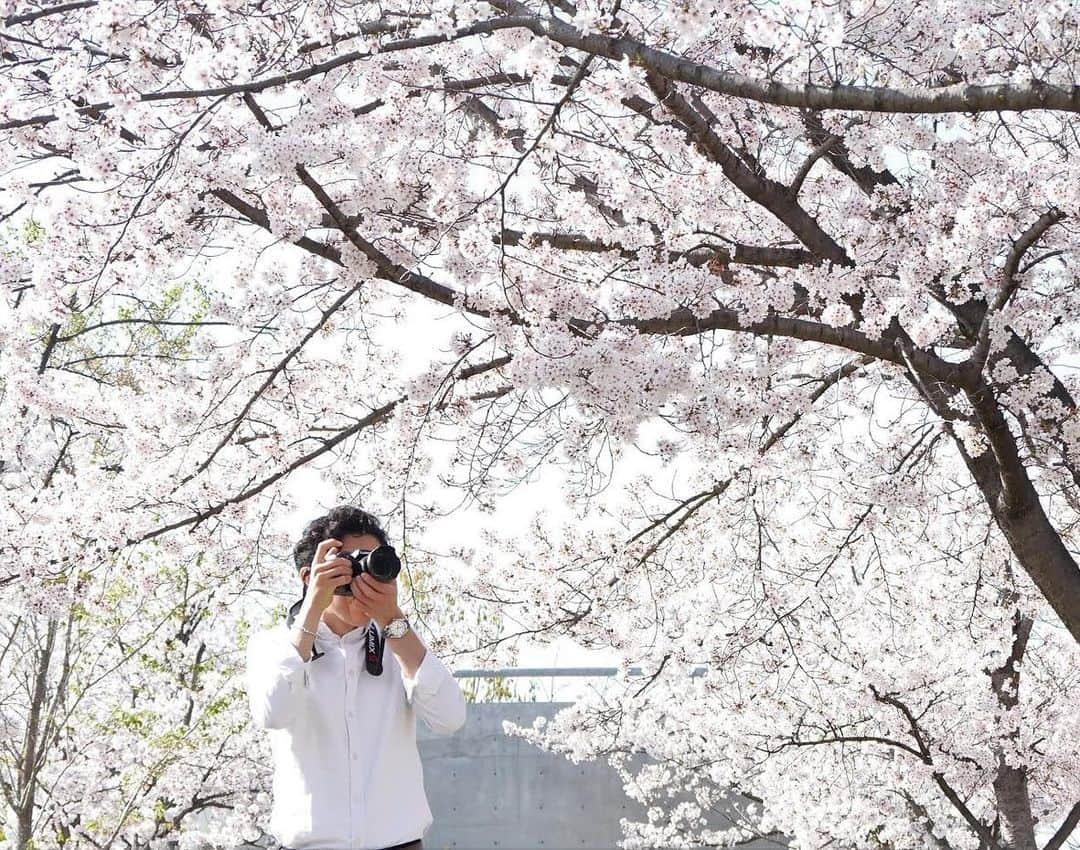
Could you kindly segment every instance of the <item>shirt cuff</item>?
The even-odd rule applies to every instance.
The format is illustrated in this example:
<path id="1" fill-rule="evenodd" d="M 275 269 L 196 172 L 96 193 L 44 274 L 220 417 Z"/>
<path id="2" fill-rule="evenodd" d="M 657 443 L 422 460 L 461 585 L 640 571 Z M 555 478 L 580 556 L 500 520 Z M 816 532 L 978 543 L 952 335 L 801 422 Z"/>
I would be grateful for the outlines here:
<path id="1" fill-rule="evenodd" d="M 453 678 L 453 675 L 445 665 L 429 648 L 425 647 L 425 653 L 420 665 L 412 676 L 402 675 L 407 702 L 412 705 L 414 691 L 418 690 L 423 694 L 434 694 L 446 678 Z"/>
<path id="2" fill-rule="evenodd" d="M 312 658 L 305 662 L 291 642 L 287 633 L 279 642 L 275 642 L 275 649 L 279 652 L 273 660 L 276 666 L 276 672 L 289 683 L 290 690 L 295 691 L 298 687 L 306 688 L 308 684 L 308 676 L 307 672 Z"/>

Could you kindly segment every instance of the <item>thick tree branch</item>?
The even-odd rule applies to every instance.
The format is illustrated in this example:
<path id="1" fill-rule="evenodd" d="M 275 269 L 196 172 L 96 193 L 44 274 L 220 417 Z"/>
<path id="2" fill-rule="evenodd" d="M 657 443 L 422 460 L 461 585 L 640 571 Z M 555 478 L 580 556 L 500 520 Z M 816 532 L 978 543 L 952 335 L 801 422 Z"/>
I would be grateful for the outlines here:
<path id="1" fill-rule="evenodd" d="M 707 158 L 719 164 L 728 180 L 749 199 L 769 212 L 787 227 L 814 256 L 841 266 L 853 266 L 845 250 L 820 227 L 815 219 L 796 202 L 787 187 L 753 171 L 719 138 L 706 121 L 682 96 L 671 82 L 659 74 L 647 73 L 646 78 L 658 100 L 689 129 L 694 142 Z"/>
<path id="2" fill-rule="evenodd" d="M 827 86 L 790 84 L 753 78 L 719 70 L 649 46 L 627 37 L 583 33 L 572 25 L 552 17 L 540 17 L 518 0 L 486 0 L 490 5 L 510 15 L 534 33 L 571 48 L 617 60 L 626 59 L 672 80 L 699 86 L 729 96 L 780 106 L 822 110 L 842 110 L 912 114 L 1020 111 L 1039 109 L 1080 112 L 1080 86 L 1050 85 L 1037 80 L 1023 84 L 976 85 L 960 84 L 934 89 L 899 89 L 845 85 Z"/>
<path id="3" fill-rule="evenodd" d="M 714 262 L 771 267 L 785 267 L 792 268 L 815 263 L 815 257 L 805 249 L 735 244 L 727 248 L 702 247 L 681 251 L 669 250 L 664 253 L 664 260 L 670 264 L 684 259 L 693 266 L 699 266 Z M 492 242 L 509 246 L 519 245 L 527 238 L 538 243 L 545 242 L 561 250 L 599 253 L 604 252 L 614 252 L 625 258 L 633 259 L 648 248 L 630 249 L 616 242 L 597 239 L 574 233 L 538 232 L 527 233 L 507 228 L 503 230 L 502 236 L 493 235 Z"/>
<path id="4" fill-rule="evenodd" d="M 1075 828 L 1080 821 L 1080 800 L 1072 808 L 1059 828 L 1046 844 L 1042 850 L 1060 850 Z"/>
<path id="5" fill-rule="evenodd" d="M 775 335 L 832 345 L 882 360 L 903 365 L 903 360 L 894 348 L 892 338 L 883 334 L 878 340 L 871 339 L 857 330 L 780 315 L 771 309 L 762 320 L 747 322 L 732 308 L 719 307 L 702 317 L 685 308 L 674 311 L 667 316 L 649 319 L 624 319 L 617 322 L 633 326 L 643 333 L 677 335 L 690 335 L 712 330 L 724 330 L 750 332 L 760 335 Z M 930 352 L 914 348 L 910 355 L 923 372 L 943 382 L 951 380 L 953 376 L 953 366 Z"/>
<path id="6" fill-rule="evenodd" d="M 825 129 L 820 114 L 815 112 L 809 112 L 803 114 L 803 123 L 811 140 L 835 169 L 853 180 L 865 194 L 871 195 L 878 186 L 896 185 L 899 181 L 889 170 L 877 171 L 867 166 L 857 166 L 851 161 L 849 152 L 842 138 L 834 135 Z"/>

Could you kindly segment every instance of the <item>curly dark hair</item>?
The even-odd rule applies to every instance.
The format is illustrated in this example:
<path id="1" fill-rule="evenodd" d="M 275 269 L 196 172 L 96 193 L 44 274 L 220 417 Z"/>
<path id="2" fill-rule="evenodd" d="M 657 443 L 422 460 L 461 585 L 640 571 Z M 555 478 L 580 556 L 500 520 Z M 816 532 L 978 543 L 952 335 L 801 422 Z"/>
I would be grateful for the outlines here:
<path id="1" fill-rule="evenodd" d="M 332 507 L 328 513 L 309 522 L 293 549 L 293 556 L 298 575 L 304 567 L 310 567 L 320 541 L 330 538 L 341 539 L 347 534 L 370 534 L 376 537 L 382 545 L 389 545 L 387 536 L 374 515 L 354 505 L 345 504 Z"/>

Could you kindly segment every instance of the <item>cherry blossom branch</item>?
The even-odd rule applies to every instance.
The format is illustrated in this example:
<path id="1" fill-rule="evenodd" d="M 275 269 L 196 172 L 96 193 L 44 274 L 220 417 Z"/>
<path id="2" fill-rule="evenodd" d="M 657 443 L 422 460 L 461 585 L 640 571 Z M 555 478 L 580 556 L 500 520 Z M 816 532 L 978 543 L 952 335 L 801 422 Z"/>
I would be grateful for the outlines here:
<path id="1" fill-rule="evenodd" d="M 488 311 L 467 303 L 466 296 L 422 274 L 411 271 L 393 262 L 381 251 L 358 234 L 354 225 L 356 218 L 347 216 L 314 178 L 303 164 L 297 163 L 294 168 L 301 180 L 322 204 L 341 233 L 376 265 L 378 276 L 445 305 L 461 309 L 486 318 L 492 316 Z M 210 192 L 254 223 L 269 231 L 270 227 L 269 216 L 262 210 L 242 200 L 227 190 L 213 188 Z M 344 265 L 340 252 L 335 248 L 305 236 L 294 240 L 294 244 L 340 265 Z M 273 129 L 266 115 L 250 95 L 244 100 L 266 130 Z"/>
<path id="2" fill-rule="evenodd" d="M 640 697 L 643 692 L 659 677 L 667 662 L 672 657 L 672 653 L 668 652 L 663 657 L 657 669 L 648 679 L 633 695 L 634 699 Z"/>
<path id="3" fill-rule="evenodd" d="M 273 384 L 294 358 L 298 356 L 308 343 L 342 307 L 349 300 L 363 287 L 365 281 L 361 280 L 344 293 L 322 312 L 317 322 L 269 369 L 263 381 L 252 393 L 239 412 L 233 418 L 232 424 L 221 437 L 217 444 L 197 466 L 194 470 L 179 480 L 170 492 L 174 492 L 207 469 L 221 450 L 228 444 L 258 400 Z"/>
<path id="4" fill-rule="evenodd" d="M 55 14 L 61 14 L 78 9 L 92 7 L 98 5 L 97 0 L 77 0 L 77 2 L 62 3 L 18 15 L 11 15 L 6 17 L 3 22 L 5 26 L 9 27 L 32 22 L 41 18 Z"/>
<path id="5" fill-rule="evenodd" d="M 1080 86 L 1058 86 L 1036 80 L 1023 84 L 969 85 L 959 84 L 933 89 L 906 89 L 845 85 L 798 85 L 754 78 L 732 72 L 726 72 L 644 44 L 630 37 L 585 33 L 558 18 L 539 16 L 518 0 L 487 0 L 488 4 L 510 15 L 535 34 L 571 48 L 619 61 L 625 59 L 674 81 L 684 82 L 733 97 L 779 106 L 821 110 L 844 110 L 909 114 L 998 112 L 1043 109 L 1080 113 Z"/>
<path id="6" fill-rule="evenodd" d="M 805 320 L 782 317 L 770 309 L 770 318 L 748 324 L 741 323 L 735 311 L 728 308 L 718 308 L 703 318 L 699 318 L 683 307 L 664 317 L 652 319 L 619 319 L 616 323 L 633 326 L 643 333 L 686 334 L 718 329 L 769 333 L 811 341 L 828 343 L 897 363 L 897 356 L 883 334 L 882 341 L 874 341 L 854 330 Z M 446 305 L 457 307 L 460 293 L 427 277 L 394 263 L 379 249 L 359 235 L 352 223 L 303 165 L 297 163 L 296 170 L 302 181 L 322 203 L 347 238 L 376 264 L 379 277 Z M 913 354 L 924 370 L 945 380 L 952 379 L 955 367 L 932 353 L 919 350 Z M 330 247 L 301 236 L 295 243 L 341 263 L 340 254 Z M 233 195 L 214 189 L 214 194 L 225 199 L 235 208 L 255 211 L 247 202 L 233 203 Z M 566 321 L 578 333 L 594 324 L 586 320 L 571 318 Z M 482 308 L 465 306 L 470 312 L 488 318 L 491 314 Z M 507 318 L 515 325 L 525 321 L 514 312 L 507 312 Z M 263 214 L 252 218 L 265 222 L 264 227 L 269 229 L 268 217 Z"/>
<path id="7" fill-rule="evenodd" d="M 792 747 L 803 747 L 837 743 L 876 743 L 895 748 L 913 755 L 922 760 L 922 755 L 917 749 L 906 743 L 882 736 L 868 735 L 846 735 L 839 734 L 816 739 L 808 740 L 795 738 L 784 741 L 774 747 L 764 749 L 770 755 L 774 755 Z"/>
<path id="8" fill-rule="evenodd" d="M 1056 208 L 1043 213 L 1017 240 L 1008 254 L 1002 274 L 1002 285 L 986 309 L 978 331 L 976 344 L 970 356 L 968 368 L 973 376 L 979 374 L 985 366 L 989 349 L 990 324 L 992 317 L 999 313 L 1019 286 L 1018 269 L 1024 255 L 1046 232 L 1052 226 L 1065 218 L 1065 214 Z"/>
<path id="9" fill-rule="evenodd" d="M 951 406 L 946 393 L 936 381 L 924 381 L 913 361 L 918 353 L 898 339 L 896 345 L 908 370 L 909 378 L 928 404 L 946 425 L 986 503 L 1020 563 L 1075 639 L 1080 643 L 1080 611 L 1073 600 L 1080 599 L 1080 568 L 1047 516 L 1039 496 L 1020 457 L 1016 441 L 1001 411 L 992 386 L 984 382 L 963 388 L 991 449 L 972 456 L 952 423 L 964 420 Z"/>
<path id="10" fill-rule="evenodd" d="M 736 245 L 734 254 L 725 255 L 718 251 L 710 257 L 707 250 L 668 253 L 669 262 L 683 256 L 694 266 L 708 261 L 711 270 L 713 262 L 766 266 L 782 266 L 791 267 L 819 262 L 809 250 L 777 247 Z M 851 163 L 841 138 L 826 144 L 824 140 L 818 145 L 836 168 L 856 181 L 864 191 L 871 192 L 874 185 L 894 184 L 898 181 L 891 173 L 874 171 L 866 167 L 858 168 Z M 750 199 L 767 208 L 771 197 L 782 203 L 785 195 L 795 197 L 801 179 L 797 176 L 791 186 L 772 185 L 745 167 L 733 154 L 728 161 L 751 192 Z M 564 250 L 593 251 L 617 251 L 624 257 L 634 257 L 634 252 L 615 243 L 569 234 L 534 233 L 533 237 Z M 710 138 L 706 149 L 713 160 L 726 156 L 722 143 L 699 117 L 697 123 Z M 653 105 L 639 97 L 621 98 L 622 103 L 652 121 Z M 812 139 L 827 140 L 832 137 L 822 129 L 819 116 L 807 116 L 806 123 Z M 501 244 L 518 244 L 524 236 L 520 231 L 504 230 Z M 861 295 L 855 293 L 845 299 L 858 317 L 861 313 Z M 808 301 L 810 295 L 801 284 L 795 282 L 796 302 L 802 304 Z M 967 348 L 971 343 L 959 333 L 947 343 L 950 347 Z M 843 252 L 827 235 L 823 235 L 823 243 L 830 253 Z M 488 122 L 501 136 L 507 133 L 492 112 Z M 606 208 L 603 212 L 622 224 L 626 222 L 619 211 Z M 694 113 L 683 101 L 685 111 L 680 117 Z M 696 132 L 680 120 L 679 125 L 691 133 Z M 780 219 L 780 209 L 769 209 Z M 565 84 L 569 78 L 558 78 Z"/>
<path id="11" fill-rule="evenodd" d="M 854 265 L 845 250 L 796 202 L 788 187 L 750 170 L 743 162 L 713 131 L 707 122 L 682 96 L 670 81 L 657 73 L 647 72 L 646 79 L 658 100 L 688 127 L 698 147 L 706 157 L 720 166 L 728 180 L 749 199 L 765 209 L 791 230 L 804 246 L 816 256 L 842 266 Z"/>
<path id="12" fill-rule="evenodd" d="M 996 850 L 1003 850 L 987 826 L 973 814 L 956 791 L 945 778 L 941 771 L 934 769 L 932 773 L 932 777 L 945 796 L 977 835 L 981 843 L 981 847 Z M 910 708 L 898 698 L 890 694 L 881 694 L 874 685 L 870 683 L 869 687 L 875 699 L 898 710 L 909 724 L 909 731 L 916 743 L 920 760 L 933 769 L 933 759 L 917 720 Z"/>
<path id="13" fill-rule="evenodd" d="M 679 94 L 676 88 L 658 75 L 647 73 L 646 79 L 658 99 L 690 129 L 691 134 L 705 155 L 720 164 L 725 176 L 750 199 L 766 209 L 789 228 L 811 252 L 822 258 L 843 266 L 853 265 L 845 250 L 821 229 L 817 222 L 798 205 L 790 189 L 750 170 L 717 136 L 706 121 Z M 919 358 L 942 380 L 952 380 L 957 368 L 929 352 L 925 356 L 920 352 Z M 891 345 L 893 340 L 911 341 L 894 316 L 887 333 L 881 336 Z M 858 321 L 862 318 L 862 295 L 858 293 L 843 297 Z M 882 353 L 888 346 L 877 346 Z M 858 352 L 866 349 L 852 348 Z"/>
<path id="14" fill-rule="evenodd" d="M 735 243 L 732 250 L 713 248 L 695 248 L 681 251 L 669 250 L 664 253 L 668 262 L 674 262 L 684 258 L 692 265 L 698 266 L 713 262 L 760 266 L 786 267 L 791 268 L 814 263 L 815 257 L 806 249 L 751 245 Z M 526 241 L 549 244 L 561 250 L 597 253 L 611 252 L 630 259 L 638 257 L 642 249 L 629 249 L 617 242 L 606 241 L 578 234 L 537 231 L 527 232 L 505 228 L 500 235 L 493 235 L 492 239 L 497 245 L 516 246 Z"/>
<path id="15" fill-rule="evenodd" d="M 803 122 L 811 142 L 819 148 L 824 148 L 823 154 L 836 171 L 850 178 L 867 196 L 872 195 L 875 188 L 879 186 L 895 185 L 900 181 L 887 169 L 879 172 L 867 165 L 857 166 L 852 162 L 842 136 L 836 136 L 826 130 L 819 112 L 808 112 L 803 115 Z M 835 138 L 835 143 L 829 141 Z"/>
<path id="16" fill-rule="evenodd" d="M 309 53 L 322 49 L 336 46 L 360 36 L 378 35 L 406 30 L 421 20 L 429 20 L 431 15 L 404 13 L 400 13 L 400 19 L 395 21 L 385 17 L 360 24 L 358 29 L 344 33 L 332 33 L 329 40 L 325 42 L 315 41 L 307 42 L 296 48 L 299 54 Z"/>
<path id="17" fill-rule="evenodd" d="M 477 201 L 472 207 L 472 214 L 482 205 L 496 196 L 504 193 L 510 181 L 518 172 L 531 153 L 536 149 L 557 119 L 560 113 L 585 78 L 592 56 L 588 56 L 581 64 L 566 89 L 537 133 L 531 144 L 516 161 L 514 166 L 495 189 L 484 198 Z"/>
<path id="18" fill-rule="evenodd" d="M 984 383 L 973 389 L 967 389 L 966 393 L 980 420 L 997 464 L 1002 486 L 1000 494 L 1001 509 L 1012 514 L 1017 514 L 1036 505 L 1040 499 L 1027 475 L 1014 437 L 1006 421 L 989 384 Z"/>
<path id="19" fill-rule="evenodd" d="M 407 401 L 408 396 L 402 395 L 374 409 L 370 413 L 332 437 L 324 439 L 320 447 L 300 457 L 270 476 L 246 489 L 199 512 L 126 541 L 126 545 L 135 545 L 188 526 L 194 527 L 220 512 L 230 505 L 239 503 L 251 498 L 305 465 L 325 454 L 335 447 L 364 429 L 373 427 L 389 418 L 397 406 Z M 506 357 L 500 357 L 483 364 L 475 364 L 461 371 L 464 375 L 475 376 L 499 368 L 506 363 Z"/>
<path id="20" fill-rule="evenodd" d="M 952 845 L 944 838 L 936 834 L 934 828 L 934 824 L 927 809 L 905 790 L 901 790 L 899 793 L 917 817 L 917 822 L 925 826 L 926 834 L 940 850 L 953 850 Z"/>
<path id="21" fill-rule="evenodd" d="M 639 566 L 655 553 L 660 546 L 680 530 L 698 510 L 724 493 L 735 478 L 731 475 L 709 490 L 703 491 L 683 501 L 667 513 L 633 535 L 626 543 L 631 543 L 664 524 L 679 511 L 684 512 L 674 524 L 666 528 L 664 533 L 657 538 L 634 563 Z M 841 366 L 822 378 L 807 400 L 810 407 L 831 388 L 855 374 L 872 361 L 870 357 L 864 356 Z M 758 449 L 758 455 L 763 456 L 789 432 L 805 415 L 800 412 L 791 417 L 772 433 Z M 615 576 L 608 583 L 608 588 L 617 583 L 619 577 Z M 740 473 L 748 467 L 743 464 L 735 475 Z"/>
<path id="22" fill-rule="evenodd" d="M 436 282 L 427 276 L 410 270 L 392 261 L 372 243 L 360 236 L 355 227 L 350 225 L 342 211 L 310 173 L 304 165 L 297 163 L 295 169 L 301 180 L 332 215 L 344 236 L 376 265 L 379 277 L 446 305 L 467 310 L 471 313 L 487 318 L 491 318 L 491 313 L 483 308 L 468 304 L 466 295 Z"/>
<path id="23" fill-rule="evenodd" d="M 1044 846 L 1043 850 L 1060 850 L 1075 828 L 1080 821 L 1080 800 L 1073 806 L 1059 828 Z"/>
<path id="24" fill-rule="evenodd" d="M 144 93 L 133 99 L 137 102 L 178 101 L 239 94 L 250 94 L 305 80 L 353 63 L 388 53 L 417 49 L 454 41 L 480 34 L 488 34 L 501 30 L 521 27 L 525 23 L 512 17 L 502 17 L 474 23 L 445 34 L 437 34 L 399 40 L 378 46 L 370 50 L 353 51 L 306 67 L 250 82 L 199 89 L 186 88 Z M 0 131 L 29 126 L 43 126 L 58 119 L 56 114 L 48 113 L 0 122 Z M 116 106 L 108 100 L 95 103 L 76 106 L 75 111 L 79 114 L 88 114 L 94 117 Z"/>
<path id="25" fill-rule="evenodd" d="M 833 134 L 827 134 L 823 141 L 814 148 L 800 167 L 789 186 L 788 191 L 792 198 L 797 198 L 803 184 L 816 163 L 841 141 L 840 137 Z"/>
<path id="26" fill-rule="evenodd" d="M 212 320 L 181 320 L 149 319 L 130 317 L 132 318 L 114 319 L 106 320 L 85 326 L 72 331 L 71 333 L 57 336 L 56 343 L 69 342 L 89 332 L 116 325 L 152 325 L 156 327 L 172 326 L 189 327 L 196 327 L 233 326 L 233 322 Z M 274 325 L 257 325 L 258 329 L 265 330 L 275 329 Z"/>
<path id="27" fill-rule="evenodd" d="M 727 330 L 786 336 L 801 340 L 826 343 L 891 362 L 902 363 L 886 334 L 877 342 L 852 329 L 781 316 L 771 309 L 766 319 L 744 324 L 734 309 L 721 307 L 700 318 L 686 308 L 677 309 L 667 316 L 647 319 L 617 319 L 615 323 L 632 326 L 642 333 L 683 335 L 696 334 L 711 330 Z M 301 164 L 296 166 L 302 180 L 331 212 L 331 216 L 342 223 L 344 234 L 377 264 L 380 277 L 449 306 L 458 306 L 455 300 L 457 292 L 423 275 L 413 272 L 393 263 L 371 243 L 356 234 L 351 222 Z M 956 367 L 928 351 L 914 349 L 910 355 L 922 371 L 945 381 L 954 380 Z M 269 229 L 268 217 L 261 211 L 224 190 L 212 190 L 214 194 L 245 214 L 251 221 Z M 341 264 L 340 253 L 333 248 L 305 237 L 293 241 L 297 245 Z M 580 331 L 593 325 L 587 319 L 567 319 L 569 325 Z M 525 321 L 514 312 L 507 313 L 510 323 L 521 324 Z M 487 318 L 490 313 L 474 307 L 465 309 Z"/>
<path id="28" fill-rule="evenodd" d="M 41 764 L 42 754 L 45 750 L 40 734 L 40 728 L 49 679 L 49 668 L 53 657 L 58 620 L 55 618 L 48 618 L 44 645 L 39 652 L 35 653 L 38 660 L 34 674 L 25 726 L 25 736 L 17 770 L 17 786 L 20 798 L 16 813 L 21 816 L 31 813 L 26 811 L 27 805 L 32 803 L 32 790 L 38 783 L 37 775 L 43 765 Z"/>
<path id="29" fill-rule="evenodd" d="M 893 337 L 885 334 L 876 341 L 849 327 L 841 327 L 780 315 L 770 307 L 764 319 L 747 322 L 733 309 L 720 306 L 701 318 L 687 308 L 681 308 L 664 317 L 644 319 L 620 319 L 616 323 L 630 325 L 644 333 L 678 335 L 689 335 L 711 330 L 723 330 L 747 332 L 763 335 L 783 336 L 807 341 L 824 343 L 898 364 L 902 362 L 899 355 L 893 348 Z M 922 371 L 944 382 L 951 382 L 955 377 L 955 367 L 929 351 L 914 348 L 909 354 Z"/>

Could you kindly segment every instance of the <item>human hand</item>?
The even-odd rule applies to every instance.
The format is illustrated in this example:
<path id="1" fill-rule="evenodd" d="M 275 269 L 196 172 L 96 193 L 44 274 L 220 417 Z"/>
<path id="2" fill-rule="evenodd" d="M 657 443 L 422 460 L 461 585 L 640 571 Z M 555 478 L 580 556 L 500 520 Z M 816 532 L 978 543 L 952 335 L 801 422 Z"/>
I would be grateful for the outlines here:
<path id="1" fill-rule="evenodd" d="M 321 613 L 329 606 L 333 599 L 335 588 L 348 584 L 352 579 L 352 570 L 350 561 L 343 557 L 336 557 L 338 549 L 343 545 L 341 541 L 330 538 L 319 543 L 308 574 L 310 575 L 306 587 L 304 605 Z"/>
<path id="2" fill-rule="evenodd" d="M 352 579 L 351 588 L 354 599 L 359 603 L 364 614 L 378 622 L 381 629 L 393 619 L 403 616 L 397 601 L 397 578 L 387 582 L 380 581 L 365 572 Z"/>

